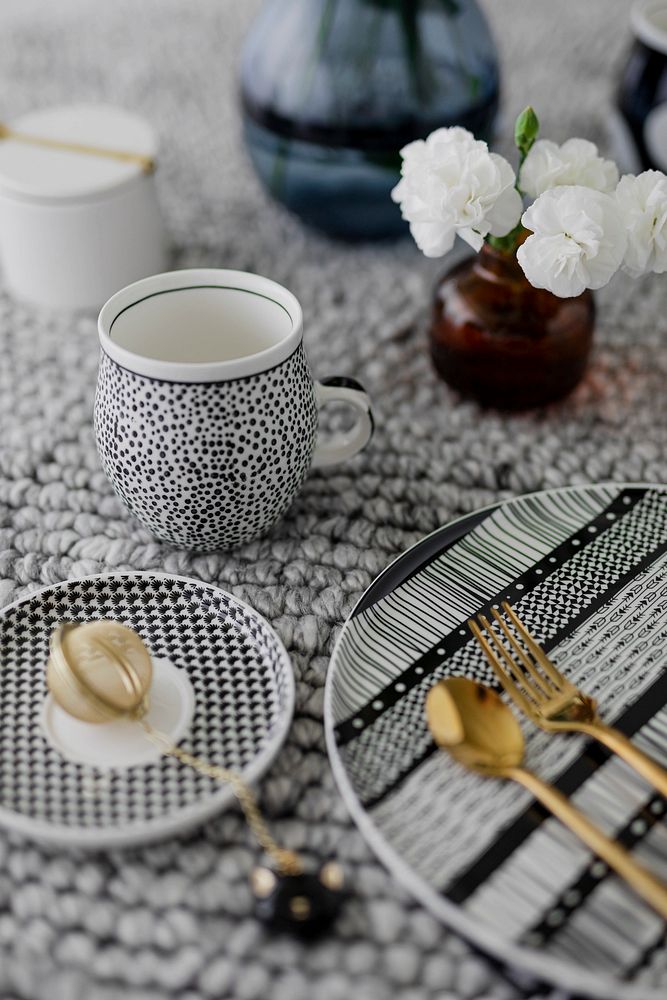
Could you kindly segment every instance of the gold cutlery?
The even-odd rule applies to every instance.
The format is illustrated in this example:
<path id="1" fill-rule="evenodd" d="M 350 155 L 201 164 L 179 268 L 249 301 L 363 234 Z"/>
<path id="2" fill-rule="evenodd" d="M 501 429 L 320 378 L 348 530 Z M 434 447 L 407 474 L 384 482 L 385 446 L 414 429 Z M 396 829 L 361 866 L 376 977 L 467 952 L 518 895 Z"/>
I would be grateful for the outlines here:
<path id="1" fill-rule="evenodd" d="M 598 714 L 596 701 L 577 688 L 558 670 L 526 628 L 508 602 L 503 602 L 502 607 L 524 644 L 524 649 L 495 607 L 492 612 L 509 645 L 502 642 L 485 616 L 480 614 L 478 618 L 489 639 L 475 621 L 470 620 L 468 624 L 490 663 L 501 685 L 518 708 L 537 726 L 548 732 L 577 732 L 594 738 L 623 759 L 667 798 L 667 772 L 618 730 L 604 723 Z"/>
<path id="2" fill-rule="evenodd" d="M 609 838 L 559 791 L 523 767 L 524 741 L 520 727 L 511 710 L 492 689 L 467 678 L 453 677 L 440 681 L 431 688 L 426 700 L 426 715 L 430 731 L 439 747 L 448 751 L 454 759 L 466 767 L 485 776 L 516 781 L 524 787 L 577 836 L 663 917 L 667 920 L 667 887 L 640 864 L 620 845 Z"/>

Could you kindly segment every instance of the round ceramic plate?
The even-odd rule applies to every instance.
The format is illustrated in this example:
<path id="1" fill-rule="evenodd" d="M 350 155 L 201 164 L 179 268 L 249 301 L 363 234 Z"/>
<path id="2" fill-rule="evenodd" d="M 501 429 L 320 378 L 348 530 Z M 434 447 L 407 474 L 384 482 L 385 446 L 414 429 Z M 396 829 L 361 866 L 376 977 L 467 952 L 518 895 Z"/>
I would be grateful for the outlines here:
<path id="1" fill-rule="evenodd" d="M 339 788 L 356 821 L 377 855 L 420 901 L 453 928 L 502 960 L 576 993 L 611 1000 L 663 1000 L 667 993 L 667 947 L 664 923 L 519 786 L 473 775 L 436 748 L 425 723 L 424 700 L 434 681 L 449 675 L 465 675 L 495 686 L 492 672 L 465 624 L 470 616 L 508 600 L 560 668 L 599 702 L 602 715 L 667 765 L 667 487 L 606 485 L 567 488 L 521 497 L 476 513 L 435 532 L 394 562 L 365 593 L 339 637 L 328 678 L 325 707 L 328 749 Z M 580 737 L 547 735 L 522 720 L 528 765 L 567 794 L 600 825 L 667 881 L 667 803 L 618 759 Z"/>
<path id="2" fill-rule="evenodd" d="M 236 769 L 250 783 L 264 772 L 280 748 L 291 721 L 294 697 L 294 680 L 289 658 L 273 630 L 254 610 L 218 588 L 193 580 L 156 573 L 118 573 L 65 582 L 36 592 L 0 611 L 0 824 L 29 836 L 71 846 L 109 847 L 135 844 L 180 833 L 206 820 L 234 800 L 230 788 L 167 758 L 132 767 L 96 768 L 67 759 L 49 743 L 53 727 L 45 726 L 45 669 L 51 632 L 58 622 L 114 618 L 137 630 L 170 683 L 166 697 L 183 701 L 168 711 L 179 734 L 183 716 L 189 724 L 180 746 L 210 762 Z M 181 682 L 174 672 L 184 672 Z M 189 699 L 194 692 L 194 711 Z"/>

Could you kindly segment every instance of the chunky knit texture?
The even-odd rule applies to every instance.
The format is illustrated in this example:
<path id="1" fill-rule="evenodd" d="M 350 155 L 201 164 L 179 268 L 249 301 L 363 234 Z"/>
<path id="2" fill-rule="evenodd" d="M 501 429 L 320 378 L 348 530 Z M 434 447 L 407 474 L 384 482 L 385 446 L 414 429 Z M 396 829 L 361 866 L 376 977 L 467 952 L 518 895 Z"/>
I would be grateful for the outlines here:
<path id="1" fill-rule="evenodd" d="M 92 438 L 91 413 L 98 356 L 94 316 L 50 315 L 0 297 L 0 602 L 6 603 L 50 582 L 110 570 L 157 569 L 212 580 L 253 605 L 274 625 L 290 652 L 297 678 L 297 710 L 289 742 L 262 786 L 262 801 L 281 839 L 319 859 L 335 855 L 345 864 L 355 894 L 333 934 L 314 947 L 272 938 L 250 917 L 247 877 L 257 854 L 239 814 L 231 810 L 192 838 L 131 852 L 76 857 L 0 833 L 0 997 L 36 1000 L 166 1000 L 343 1000 L 509 1000 L 536 995 L 538 987 L 503 973 L 414 904 L 377 863 L 349 819 L 333 785 L 322 740 L 322 695 L 328 660 L 337 631 L 367 584 L 402 550 L 448 519 L 509 495 L 569 483 L 602 480 L 661 481 L 667 477 L 667 347 L 663 281 L 617 279 L 600 296 L 596 354 L 586 380 L 569 401 L 545 410 L 507 417 L 461 401 L 435 377 L 425 352 L 424 315 L 440 263 L 425 261 L 408 241 L 395 246 L 348 248 L 307 232 L 262 195 L 242 151 L 234 85 L 238 44 L 257 2 L 226 0 L 58 0 L 3 0 L 0 16 L 0 88 L 3 118 L 62 101 L 102 100 L 142 111 L 161 133 L 160 193 L 179 266 L 224 266 L 257 271 L 288 285 L 303 300 L 307 348 L 316 374 L 353 374 L 365 383 L 375 402 L 377 432 L 371 449 L 345 467 L 311 475 L 290 514 L 267 538 L 233 551 L 197 556 L 156 542 L 126 513 L 101 471 Z M 486 0 L 505 62 L 506 126 L 529 99 L 541 113 L 546 136 L 584 135 L 605 143 L 607 112 L 628 35 L 626 0 L 526 4 L 523 0 Z"/>

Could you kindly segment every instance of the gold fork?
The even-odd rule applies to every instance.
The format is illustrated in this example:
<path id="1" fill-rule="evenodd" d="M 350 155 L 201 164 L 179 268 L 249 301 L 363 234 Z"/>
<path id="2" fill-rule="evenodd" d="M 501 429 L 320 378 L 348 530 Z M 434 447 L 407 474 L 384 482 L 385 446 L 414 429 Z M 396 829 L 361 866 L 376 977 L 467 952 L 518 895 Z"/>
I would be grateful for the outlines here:
<path id="1" fill-rule="evenodd" d="M 496 609 L 491 610 L 511 649 L 495 634 L 488 619 L 480 613 L 477 619 L 491 640 L 489 641 L 477 622 L 469 620 L 468 625 L 485 654 L 503 688 L 512 700 L 536 726 L 550 732 L 574 732 L 584 734 L 595 739 L 622 758 L 667 798 L 667 772 L 618 730 L 605 724 L 598 715 L 597 703 L 568 680 L 554 665 L 507 602 L 502 602 L 502 607 L 525 645 L 524 649 Z"/>

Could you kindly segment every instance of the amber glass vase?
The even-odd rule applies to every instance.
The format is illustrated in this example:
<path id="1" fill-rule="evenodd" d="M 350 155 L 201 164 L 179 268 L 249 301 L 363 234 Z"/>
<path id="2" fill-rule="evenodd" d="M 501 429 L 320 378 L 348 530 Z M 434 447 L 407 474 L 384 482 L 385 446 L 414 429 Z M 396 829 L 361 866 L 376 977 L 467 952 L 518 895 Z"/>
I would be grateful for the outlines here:
<path id="1" fill-rule="evenodd" d="M 478 256 L 460 264 L 446 274 L 437 287 L 430 333 L 431 354 L 437 371 L 450 386 L 486 405 L 502 408 L 524 409 L 552 402 L 568 394 L 580 380 L 585 370 L 591 349 L 595 315 L 594 298 L 588 290 L 576 298 L 561 299 L 547 291 L 534 288 L 526 279 L 513 253 L 504 253 L 485 244 Z"/>

